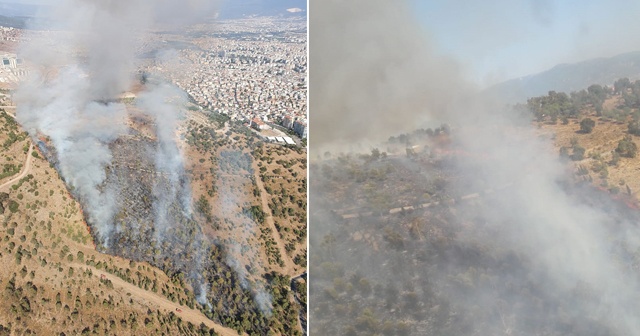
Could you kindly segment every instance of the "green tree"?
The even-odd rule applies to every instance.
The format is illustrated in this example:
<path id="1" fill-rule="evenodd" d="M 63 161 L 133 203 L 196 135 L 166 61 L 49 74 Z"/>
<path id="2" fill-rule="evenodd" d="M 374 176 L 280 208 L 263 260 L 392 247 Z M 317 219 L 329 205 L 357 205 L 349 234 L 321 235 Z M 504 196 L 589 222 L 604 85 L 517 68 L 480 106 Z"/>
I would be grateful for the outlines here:
<path id="1" fill-rule="evenodd" d="M 9 210 L 13 213 L 17 212 L 18 210 L 19 204 L 16 202 L 12 200 L 10 200 L 9 203 Z"/>
<path id="2" fill-rule="evenodd" d="M 614 93 L 619 94 L 623 92 L 627 89 L 632 87 L 632 85 L 629 79 L 630 78 L 621 78 L 614 82 Z"/>
<path id="3" fill-rule="evenodd" d="M 613 151 L 612 156 L 612 160 L 608 163 L 613 166 L 617 166 L 620 160 L 620 155 L 617 151 Z"/>
<path id="4" fill-rule="evenodd" d="M 584 118 L 580 123 L 580 132 L 583 133 L 591 133 L 593 129 L 595 126 L 595 121 L 590 118 Z"/>
<path id="5" fill-rule="evenodd" d="M 637 146 L 631 137 L 632 136 L 626 136 L 621 140 L 620 140 L 616 149 L 616 153 L 617 151 L 622 157 L 626 157 L 633 158 L 636 156 L 637 152 Z"/>
<path id="6" fill-rule="evenodd" d="M 380 158 L 381 154 L 378 148 L 375 148 L 371 150 L 371 159 L 374 161 L 378 160 Z"/>
<path id="7" fill-rule="evenodd" d="M 634 121 L 630 121 L 628 125 L 628 133 L 634 135 L 640 135 L 640 121 L 636 120 L 632 120 Z"/>
<path id="8" fill-rule="evenodd" d="M 579 145 L 574 145 L 573 150 L 573 154 L 571 155 L 571 159 L 574 161 L 580 161 L 584 159 L 585 152 L 586 152 L 585 148 Z"/>
<path id="9" fill-rule="evenodd" d="M 607 93 L 606 89 L 602 86 L 597 84 L 592 84 L 594 85 L 589 86 L 587 90 L 588 93 L 595 98 L 596 98 L 603 101 L 606 97 Z"/>

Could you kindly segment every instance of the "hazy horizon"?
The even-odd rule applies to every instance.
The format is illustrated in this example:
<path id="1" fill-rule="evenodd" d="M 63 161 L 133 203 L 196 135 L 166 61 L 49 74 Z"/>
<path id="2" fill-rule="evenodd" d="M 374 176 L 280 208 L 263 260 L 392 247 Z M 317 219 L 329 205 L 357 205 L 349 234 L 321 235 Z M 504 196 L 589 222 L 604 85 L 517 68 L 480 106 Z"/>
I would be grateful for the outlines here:
<path id="1" fill-rule="evenodd" d="M 245 16 L 258 15 L 262 16 L 281 15 L 300 15 L 306 13 L 306 0 L 244 0 L 238 1 L 222 0 L 219 11 L 219 19 L 233 19 Z M 37 16 L 41 6 L 54 6 L 57 4 L 48 0 L 0 0 L 0 15 L 13 16 Z M 299 8 L 303 11 L 293 13 L 286 11 L 290 8 Z M 6 6 L 17 6 L 13 8 L 9 8 Z"/>
<path id="2" fill-rule="evenodd" d="M 563 2 L 541 1 L 510 1 L 502 0 L 487 2 L 470 3 L 458 1 L 446 2 L 426 2 L 410 0 L 413 15 L 424 30 L 421 35 L 431 39 L 437 52 L 455 59 L 469 78 L 481 87 L 487 87 L 511 79 L 539 73 L 560 64 L 573 63 L 600 57 L 609 57 L 640 49 L 640 41 L 637 37 L 640 25 L 634 14 L 640 10 L 640 3 L 626 0 L 606 1 L 599 0 L 583 1 L 572 0 Z"/>

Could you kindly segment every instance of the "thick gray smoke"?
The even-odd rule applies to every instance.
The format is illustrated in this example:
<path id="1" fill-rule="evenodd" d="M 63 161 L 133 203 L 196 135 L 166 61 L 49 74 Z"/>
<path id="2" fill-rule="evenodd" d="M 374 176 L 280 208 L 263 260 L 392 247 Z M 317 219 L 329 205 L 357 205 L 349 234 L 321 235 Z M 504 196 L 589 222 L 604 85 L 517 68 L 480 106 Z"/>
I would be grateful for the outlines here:
<path id="1" fill-rule="evenodd" d="M 314 64 L 310 68 L 310 87 L 313 86 L 313 95 L 309 98 L 314 110 L 323 112 L 310 114 L 310 123 L 314 133 L 312 141 L 314 147 L 325 145 L 332 140 L 343 144 L 351 141 L 380 140 L 414 126 L 416 122 L 415 115 L 423 115 L 420 121 L 429 117 L 435 119 L 445 114 L 447 110 L 464 102 L 469 89 L 469 84 L 459 80 L 460 74 L 455 63 L 437 54 L 421 34 L 421 26 L 406 17 L 408 12 L 405 3 L 377 1 L 367 4 L 359 2 L 342 2 L 330 0 L 312 4 L 314 12 L 309 22 L 319 29 L 310 30 L 310 60 Z"/>
<path id="2" fill-rule="evenodd" d="M 126 110 L 123 105 L 114 103 L 103 104 L 95 102 L 88 98 L 92 87 L 90 78 L 79 66 L 72 65 L 59 70 L 55 78 L 48 80 L 41 77 L 34 77 L 17 92 L 16 99 L 19 106 L 17 116 L 22 125 L 35 137 L 42 133 L 50 138 L 58 153 L 60 173 L 88 205 L 91 210 L 89 214 L 93 222 L 98 223 L 97 229 L 106 246 L 112 229 L 108 224 L 115 213 L 114 190 L 101 188 L 106 176 L 104 168 L 113 158 L 107 145 L 125 131 Z"/>
<path id="3" fill-rule="evenodd" d="M 49 137 L 56 148 L 62 175 L 88 205 L 87 211 L 105 245 L 108 247 L 111 221 L 117 210 L 113 201 L 114 191 L 104 187 L 105 167 L 110 164 L 112 159 L 108 144 L 126 131 L 126 111 L 124 105 L 114 102 L 119 95 L 130 88 L 134 76 L 137 42 L 150 27 L 167 23 L 188 22 L 197 16 L 210 12 L 202 10 L 204 5 L 208 10 L 211 2 L 193 1 L 170 17 L 168 9 L 175 9 L 180 1 L 159 1 L 141 0 L 132 2 L 110 1 L 91 2 L 75 0 L 67 0 L 49 8 L 51 12 L 44 17 L 45 21 L 61 30 L 56 52 L 39 53 L 43 42 L 40 38 L 23 47 L 24 57 L 34 65 L 34 77 L 17 92 L 18 120 L 36 137 L 38 131 Z M 180 103 L 185 100 L 165 87 L 157 87 L 144 94 L 141 105 L 150 114 L 157 117 L 158 145 L 156 164 L 161 173 L 169 173 L 169 185 L 175 186 L 182 171 L 181 165 L 182 161 L 174 140 Z M 158 218 L 161 229 L 166 226 L 162 212 L 168 207 L 158 203 Z M 170 194 L 160 198 L 160 203 L 174 195 Z M 170 105 L 165 101 L 171 97 L 176 98 Z"/>
<path id="4" fill-rule="evenodd" d="M 16 92 L 17 118 L 33 137 L 47 137 L 55 149 L 60 173 L 85 206 L 85 211 L 104 248 L 110 248 L 112 238 L 115 233 L 114 217 L 119 211 L 117 198 L 121 197 L 117 186 L 107 183 L 107 167 L 113 163 L 113 155 L 109 146 L 120 136 L 129 133 L 126 106 L 118 101 L 120 95 L 131 88 L 135 77 L 136 55 L 144 34 L 156 27 L 170 28 L 210 17 L 217 1 L 192 0 L 187 2 L 174 0 L 97 1 L 65 0 L 44 8 L 35 26 L 54 28 L 55 32 L 35 37 L 21 47 L 21 54 L 32 66 L 34 75 Z M 169 213 L 177 210 L 187 219 L 191 215 L 191 196 L 184 172 L 184 161 L 177 144 L 177 129 L 182 115 L 181 110 L 186 102 L 186 95 L 175 88 L 165 84 L 149 85 L 137 101 L 139 108 L 154 120 L 157 142 L 152 152 L 157 174 L 153 188 L 154 230 L 159 247 L 165 238 L 164 234 L 173 223 Z M 192 252 L 197 256 L 190 268 L 199 302 L 206 303 L 206 283 L 202 274 L 206 249 L 200 237 Z M 174 209 L 177 198 L 180 209 Z"/>
<path id="5" fill-rule="evenodd" d="M 181 198 L 183 210 L 188 218 L 191 207 L 191 195 L 187 193 L 179 193 L 182 178 L 184 178 L 184 161 L 177 145 L 177 131 L 180 121 L 184 116 L 181 109 L 187 101 L 186 94 L 175 87 L 165 84 L 160 84 L 152 87 L 140 95 L 136 105 L 152 116 L 156 126 L 157 145 L 155 163 L 156 173 L 162 176 L 154 187 L 155 210 L 156 216 L 155 224 L 156 238 L 162 237 L 170 224 L 169 210 L 171 205 L 176 199 Z"/>
<path id="6" fill-rule="evenodd" d="M 95 229 L 103 248 L 127 254 L 126 247 L 115 245 L 123 241 L 127 242 L 136 235 L 143 238 L 146 221 L 152 218 L 153 247 L 181 246 L 189 257 L 189 265 L 175 257 L 169 247 L 155 255 L 175 262 L 174 266 L 188 274 L 198 302 L 209 307 L 207 273 L 209 243 L 201 231 L 190 229 L 194 237 L 185 244 L 172 234 L 186 222 L 193 224 L 190 186 L 185 174 L 183 154 L 178 145 L 178 128 L 184 116 L 182 110 L 187 102 L 186 94 L 173 86 L 149 80 L 136 100 L 136 107 L 151 120 L 156 138 L 147 148 L 139 144 L 133 147 L 143 151 L 138 155 L 152 155 L 155 176 L 127 190 L 130 194 L 122 195 L 117 185 L 123 181 L 112 166 L 114 160 L 111 145 L 121 136 L 129 133 L 127 108 L 117 100 L 121 94 L 131 88 L 135 79 L 136 57 L 145 34 L 152 29 L 171 29 L 212 17 L 219 1 L 203 0 L 168 0 L 100 1 L 66 0 L 45 9 L 42 22 L 34 23 L 39 27 L 52 27 L 58 30 L 22 46 L 22 56 L 33 65 L 34 75 L 15 95 L 18 106 L 17 118 L 33 137 L 47 137 L 55 149 L 58 167 L 62 176 L 81 200 L 90 223 Z M 147 209 L 125 209 L 121 198 L 144 190 L 149 180 L 152 185 L 152 195 L 134 195 L 144 198 L 144 202 L 128 202 L 137 205 L 151 200 L 152 213 L 149 219 L 146 213 L 134 214 L 130 224 L 139 232 L 125 234 L 116 230 L 115 218 L 118 214 L 139 210 L 144 213 Z M 245 289 L 252 290 L 260 309 L 268 314 L 271 309 L 271 300 L 262 284 L 247 284 L 245 270 L 236 259 L 228 263 L 237 271 Z M 130 148 L 121 149 L 120 155 L 130 154 Z M 158 52 L 159 57 L 167 56 L 165 52 Z"/>
<path id="7" fill-rule="evenodd" d="M 528 125 L 527 119 L 496 104 L 483 100 L 466 81 L 455 64 L 438 56 L 436 52 L 404 3 L 377 0 L 373 1 L 320 1 L 311 3 L 310 40 L 310 66 L 311 157 L 352 142 L 378 143 L 392 135 L 443 122 L 451 123 L 456 144 L 466 152 L 476 154 L 471 160 L 460 159 L 454 163 L 456 170 L 474 178 L 464 187 L 473 192 L 507 184 L 512 187 L 491 196 L 478 216 L 485 219 L 495 235 L 485 237 L 457 236 L 458 242 L 490 249 L 510 250 L 527 262 L 527 270 L 522 270 L 532 288 L 543 287 L 550 297 L 558 298 L 568 311 L 557 311 L 558 316 L 581 316 L 596 321 L 613 335 L 640 335 L 640 321 L 635 303 L 640 298 L 637 271 L 612 260 L 612 252 L 622 244 L 630 251 L 638 251 L 640 234 L 635 223 L 620 221 L 613 224 L 612 215 L 599 207 L 589 206 L 577 200 L 558 181 L 566 180 L 567 170 L 550 143 L 540 139 Z M 482 286 L 472 287 L 464 296 L 454 292 L 446 280 L 433 275 L 434 289 L 462 307 L 494 307 L 503 303 Z M 527 312 L 515 315 L 507 310 L 501 320 L 490 314 L 473 316 L 474 327 L 504 325 L 503 334 L 511 334 L 510 318 L 526 326 Z M 389 274 L 375 275 L 375 269 L 382 269 L 380 264 L 367 268 L 368 260 L 357 267 L 367 275 L 402 281 L 398 274 L 413 273 L 408 269 Z M 326 234 L 323 223 L 311 222 L 311 237 Z M 578 288 L 588 288 L 589 296 L 580 301 L 571 295 Z M 471 261 L 452 257 L 452 263 L 466 264 Z M 314 203 L 313 184 L 310 209 L 321 203 Z M 548 302 L 528 303 L 547 308 Z M 311 269 L 315 277 L 323 269 Z M 557 332 L 562 326 L 546 327 Z M 510 306 L 515 310 L 528 305 Z M 312 242 L 311 258 L 316 253 Z M 348 261 L 348 256 L 334 256 Z M 505 284 L 492 284 L 494 289 Z M 311 293 L 315 283 L 311 277 Z M 336 232 L 349 229 L 341 226 Z M 432 307 L 432 313 L 442 307 Z"/>

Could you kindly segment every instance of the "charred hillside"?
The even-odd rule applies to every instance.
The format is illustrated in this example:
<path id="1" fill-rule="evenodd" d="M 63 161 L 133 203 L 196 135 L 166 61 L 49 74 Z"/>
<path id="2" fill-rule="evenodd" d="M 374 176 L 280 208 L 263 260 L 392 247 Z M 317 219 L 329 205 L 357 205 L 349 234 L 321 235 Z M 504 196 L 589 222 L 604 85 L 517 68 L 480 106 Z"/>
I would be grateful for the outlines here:
<path id="1" fill-rule="evenodd" d="M 422 136 L 420 132 L 405 135 L 412 143 L 423 142 L 427 150 L 393 154 L 397 138 L 386 144 L 388 153 L 375 149 L 367 155 L 342 155 L 311 163 L 311 209 L 310 222 L 314 231 L 310 245 L 312 250 L 310 266 L 316 270 L 310 284 L 311 308 L 310 333 L 357 335 L 381 334 L 388 335 L 487 335 L 508 334 L 531 335 L 624 335 L 627 331 L 610 312 L 611 302 L 633 309 L 633 297 L 619 297 L 607 290 L 596 276 L 579 278 L 559 276 L 563 267 L 573 271 L 574 265 L 551 266 L 541 260 L 555 253 L 546 240 L 554 241 L 557 233 L 567 230 L 565 218 L 559 217 L 553 206 L 542 208 L 539 213 L 522 213 L 526 207 L 507 200 L 521 197 L 518 190 L 530 190 L 525 173 L 518 179 L 501 183 L 483 181 L 482 163 L 478 165 L 480 153 L 470 153 L 455 149 L 457 130 L 450 135 L 451 145 L 442 146 L 441 135 Z M 586 221 L 582 224 L 599 233 L 605 242 L 599 240 L 587 247 L 585 253 L 606 247 L 606 260 L 612 267 L 599 266 L 601 271 L 619 272 L 631 284 L 635 284 L 639 275 L 637 247 L 628 241 L 628 235 L 636 231 L 640 213 L 623 200 L 568 175 L 554 183 L 558 193 L 565 194 L 571 206 L 598 217 L 598 225 L 593 227 Z M 529 233 L 541 229 L 541 219 L 548 215 L 555 219 L 555 225 L 535 236 Z M 567 239 L 579 242 L 588 236 L 579 229 L 573 229 Z M 534 198 L 525 198 L 527 202 L 542 202 Z"/>
<path id="2" fill-rule="evenodd" d="M 198 214 L 191 213 L 190 181 L 184 170 L 180 172 L 176 183 L 172 182 L 173 173 L 158 171 L 157 164 L 154 160 L 158 144 L 156 140 L 133 128 L 108 145 L 114 156 L 112 163 L 106 167 L 106 180 L 100 187 L 101 192 L 113 194 L 115 214 L 110 225 L 110 237 L 99 236 L 97 229 L 90 230 L 98 249 L 108 254 L 140 262 L 146 262 L 163 270 L 174 284 L 184 288 L 185 296 L 176 296 L 172 293 L 163 291 L 169 298 L 199 309 L 212 320 L 235 329 L 253 333 L 263 334 L 269 330 L 269 317 L 260 311 L 254 299 L 255 293 L 245 286 L 227 262 L 234 258 L 228 255 L 225 248 L 206 238 L 198 221 L 202 219 Z M 41 140 L 40 144 L 53 167 L 59 167 L 55 149 Z M 89 227 L 94 228 L 96 224 L 93 220 L 90 212 L 85 211 L 84 217 Z M 87 205 L 82 198 L 71 189 L 71 193 L 86 210 Z M 167 195 L 176 195 L 171 199 L 162 199 Z M 160 227 L 159 222 L 168 224 Z"/>
<path id="3" fill-rule="evenodd" d="M 185 284 L 168 277 L 159 269 L 145 262 L 138 263 L 96 251 L 80 205 L 69 193 L 67 187 L 49 161 L 43 158 L 44 151 L 30 150 L 31 140 L 12 119 L 0 117 L 0 141 L 3 145 L 1 159 L 6 167 L 0 194 L 0 238 L 3 242 L 0 255 L 3 266 L 0 275 L 0 332 L 8 334 L 73 334 L 90 333 L 128 335 L 134 334 L 179 334 L 199 332 L 209 334 L 234 335 L 234 330 L 225 330 L 197 310 L 189 307 L 193 302 L 185 290 Z M 19 171 L 10 169 L 20 160 Z"/>

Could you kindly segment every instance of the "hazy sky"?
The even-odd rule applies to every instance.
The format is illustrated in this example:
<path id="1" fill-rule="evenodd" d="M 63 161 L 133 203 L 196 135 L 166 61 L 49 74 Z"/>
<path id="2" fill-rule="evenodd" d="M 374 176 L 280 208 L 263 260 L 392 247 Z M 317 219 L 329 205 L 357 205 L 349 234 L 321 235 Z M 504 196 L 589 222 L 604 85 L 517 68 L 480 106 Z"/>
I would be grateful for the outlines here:
<path id="1" fill-rule="evenodd" d="M 272 15 L 287 14 L 286 9 L 291 8 L 299 8 L 306 11 L 306 0 L 207 0 L 207 1 L 220 3 L 220 18 L 236 18 L 245 15 Z M 0 15 L 10 15 L 29 16 L 36 14 L 36 6 L 49 5 L 57 5 L 57 0 L 0 0 Z"/>
<path id="2" fill-rule="evenodd" d="M 473 80 L 482 85 L 493 84 L 500 81 L 543 71 L 560 63 L 569 63 L 596 57 L 609 56 L 640 49 L 640 21 L 637 15 L 640 11 L 640 2 L 629 0 L 567 0 L 555 1 L 547 0 L 437 1 L 411 0 L 415 15 L 425 29 L 425 34 L 431 38 L 444 53 L 451 54 L 460 61 Z"/>
<path id="3" fill-rule="evenodd" d="M 5 3 L 11 3 L 24 4 L 43 5 L 49 4 L 52 2 L 48 0 L 2 0 L 0 2 Z"/>

